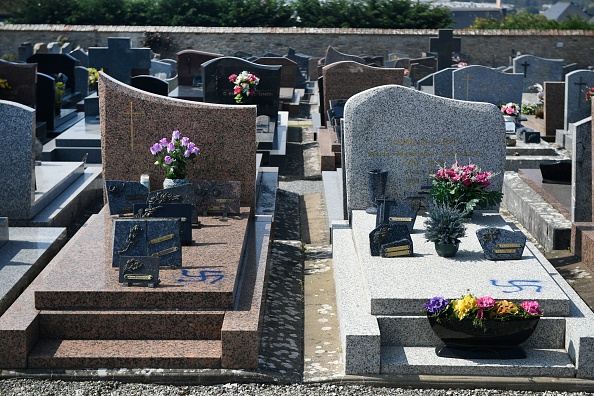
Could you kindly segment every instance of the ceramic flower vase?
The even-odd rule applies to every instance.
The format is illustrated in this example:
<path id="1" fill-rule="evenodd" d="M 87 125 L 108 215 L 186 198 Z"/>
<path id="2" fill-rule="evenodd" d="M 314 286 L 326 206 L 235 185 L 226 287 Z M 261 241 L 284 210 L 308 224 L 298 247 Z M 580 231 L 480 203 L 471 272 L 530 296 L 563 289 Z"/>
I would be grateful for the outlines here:
<path id="1" fill-rule="evenodd" d="M 186 184 L 190 183 L 189 182 L 187 178 L 179 179 L 173 179 L 165 178 L 163 184 L 163 188 L 166 189 L 180 186 Z"/>
<path id="2" fill-rule="evenodd" d="M 458 250 L 459 246 L 459 242 L 454 244 L 443 244 L 436 242 L 434 242 L 435 246 L 435 249 L 437 253 L 440 257 L 451 257 L 455 256 Z"/>
<path id="3" fill-rule="evenodd" d="M 439 318 L 428 315 L 429 324 L 434 333 L 439 337 L 443 344 L 436 347 L 435 351 L 438 356 L 467 359 L 519 359 L 526 358 L 526 353 L 519 345 L 530 337 L 539 323 L 539 317 L 510 319 L 506 321 L 485 319 L 482 327 L 475 326 L 470 318 L 460 320 L 456 318 Z"/>

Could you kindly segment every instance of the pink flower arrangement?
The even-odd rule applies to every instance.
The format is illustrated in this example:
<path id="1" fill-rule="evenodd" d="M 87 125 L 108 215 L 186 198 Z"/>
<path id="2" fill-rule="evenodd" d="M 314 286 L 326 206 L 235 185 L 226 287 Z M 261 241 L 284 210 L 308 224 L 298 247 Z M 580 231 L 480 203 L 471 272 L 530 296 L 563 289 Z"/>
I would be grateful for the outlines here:
<path id="1" fill-rule="evenodd" d="M 590 102 L 592 101 L 592 97 L 594 94 L 594 86 L 588 89 L 585 94 L 585 99 Z"/>
<path id="2" fill-rule="evenodd" d="M 501 111 L 504 115 L 513 116 L 519 116 L 520 114 L 520 106 L 515 103 L 511 102 L 505 104 L 502 103 L 500 107 Z"/>
<path id="3" fill-rule="evenodd" d="M 246 71 L 244 71 L 238 75 L 239 74 L 233 74 L 229 76 L 229 81 L 235 85 L 233 92 L 235 101 L 240 104 L 245 102 L 249 97 L 255 95 L 257 85 L 259 84 L 260 79 L 253 74 Z"/>
<path id="4" fill-rule="evenodd" d="M 158 157 L 154 165 L 162 165 L 166 170 L 166 177 L 170 179 L 183 179 L 187 176 L 186 169 L 188 162 L 195 159 L 201 150 L 186 136 L 180 138 L 180 132 L 176 129 L 172 134 L 172 138 L 170 142 L 165 137 L 150 147 L 151 154 Z"/>

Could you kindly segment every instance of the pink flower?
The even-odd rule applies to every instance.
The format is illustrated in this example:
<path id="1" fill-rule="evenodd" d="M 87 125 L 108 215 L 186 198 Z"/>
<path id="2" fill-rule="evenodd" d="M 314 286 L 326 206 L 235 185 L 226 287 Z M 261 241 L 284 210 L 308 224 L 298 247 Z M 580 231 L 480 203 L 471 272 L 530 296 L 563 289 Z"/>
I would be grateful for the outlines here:
<path id="1" fill-rule="evenodd" d="M 542 314 L 539 303 L 536 301 L 525 301 L 521 303 L 521 307 L 527 312 L 532 315 L 538 315 Z"/>
<path id="2" fill-rule="evenodd" d="M 186 147 L 189 143 L 190 142 L 189 138 L 184 136 L 184 137 L 181 138 L 180 142 L 183 147 Z"/>
<path id="3" fill-rule="evenodd" d="M 167 147 L 168 152 L 172 152 L 175 151 L 175 144 L 174 142 L 170 142 Z"/>
<path id="4" fill-rule="evenodd" d="M 184 153 L 184 157 L 188 158 L 188 156 L 189 158 L 191 154 L 191 150 L 187 149 Z"/>
<path id="5" fill-rule="evenodd" d="M 165 147 L 168 146 L 169 143 L 167 139 L 166 138 L 162 138 L 159 142 L 160 145 Z"/>
<path id="6" fill-rule="evenodd" d="M 233 90 L 234 95 L 240 94 L 242 92 L 242 88 L 238 85 L 234 87 L 234 92 Z"/>
<path id="7" fill-rule="evenodd" d="M 179 130 L 174 130 L 172 134 L 172 140 L 178 140 L 180 138 L 180 134 Z"/>
<path id="8" fill-rule="evenodd" d="M 229 81 L 231 82 L 235 82 L 233 81 L 237 78 L 237 74 L 233 74 L 229 76 Z"/>
<path id="9" fill-rule="evenodd" d="M 197 147 L 193 147 L 191 150 L 192 154 L 196 154 L 196 155 L 200 153 L 200 149 Z"/>
<path id="10" fill-rule="evenodd" d="M 480 308 L 487 309 L 492 307 L 495 305 L 495 301 L 492 297 L 488 296 L 484 296 L 484 297 L 477 298 L 477 304 Z"/>
<path id="11" fill-rule="evenodd" d="M 158 143 L 156 143 L 152 146 L 151 146 L 150 150 L 153 155 L 155 155 L 162 150 L 162 146 Z"/>
<path id="12" fill-rule="evenodd" d="M 169 165 L 170 164 L 173 162 L 173 158 L 170 156 L 165 156 L 164 158 L 164 162 Z"/>

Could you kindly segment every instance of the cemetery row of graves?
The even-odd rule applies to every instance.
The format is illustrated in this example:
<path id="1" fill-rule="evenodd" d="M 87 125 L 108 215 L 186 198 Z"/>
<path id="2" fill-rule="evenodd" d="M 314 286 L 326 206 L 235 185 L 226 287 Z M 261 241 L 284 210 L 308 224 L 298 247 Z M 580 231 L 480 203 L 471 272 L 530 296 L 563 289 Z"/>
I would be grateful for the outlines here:
<path id="1" fill-rule="evenodd" d="M 19 47 L 20 62 L 0 62 L 0 128 L 5 139 L 4 171 L 0 194 L 3 244 L 0 250 L 0 368 L 13 372 L 131 368 L 196 369 L 240 369 L 258 372 L 262 331 L 272 323 L 264 321 L 268 276 L 275 263 L 270 251 L 279 227 L 277 197 L 279 169 L 287 166 L 288 118 L 310 118 L 319 151 L 319 171 L 324 185 L 340 330 L 342 370 L 335 375 L 423 375 L 594 378 L 592 311 L 535 246 L 497 211 L 500 203 L 510 210 L 546 250 L 570 249 L 585 261 L 592 255 L 592 136 L 590 95 L 594 73 L 585 66 L 518 53 L 499 68 L 468 64 L 462 41 L 447 29 L 430 39 L 425 57 L 413 59 L 402 53 L 364 57 L 339 52 L 331 46 L 321 60 L 289 49 L 287 54 L 220 54 L 190 49 L 178 52 L 176 59 L 153 59 L 149 48 L 134 48 L 129 38 L 110 38 L 105 46 L 86 49 L 24 44 Z M 92 200 L 104 198 L 105 205 L 67 242 L 64 230 Z M 521 112 L 530 107 L 541 110 L 542 119 Z M 442 253 L 443 244 L 454 245 L 450 253 Z"/>

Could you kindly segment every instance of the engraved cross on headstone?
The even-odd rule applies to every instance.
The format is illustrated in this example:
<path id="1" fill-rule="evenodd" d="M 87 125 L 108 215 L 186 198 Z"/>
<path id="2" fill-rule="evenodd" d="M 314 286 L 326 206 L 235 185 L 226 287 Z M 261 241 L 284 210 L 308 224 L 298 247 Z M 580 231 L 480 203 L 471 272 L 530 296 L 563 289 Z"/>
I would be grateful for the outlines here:
<path id="1" fill-rule="evenodd" d="M 133 117 L 136 115 L 142 115 L 145 113 L 143 112 L 134 112 L 133 109 L 133 103 L 134 102 L 130 101 L 129 106 L 130 106 L 129 111 L 125 112 L 121 112 L 120 114 L 125 115 L 129 115 L 130 117 L 130 149 L 134 151 L 134 136 L 133 121 Z"/>
<path id="2" fill-rule="evenodd" d="M 527 71 L 527 69 L 530 64 L 526 61 L 523 61 L 525 62 L 520 65 L 523 66 L 524 70 L 523 75 L 524 73 L 524 77 L 526 77 Z"/>
<path id="3" fill-rule="evenodd" d="M 218 88 L 218 83 L 220 78 L 218 74 L 218 72 L 212 75 L 213 79 L 214 77 L 215 83 L 215 91 L 218 91 L 219 87 Z"/>
<path id="4" fill-rule="evenodd" d="M 466 82 L 466 100 L 468 100 L 469 94 L 469 82 L 475 80 L 471 78 L 470 79 L 470 75 L 466 75 L 466 78 L 461 78 L 463 79 L 461 80 Z"/>
<path id="5" fill-rule="evenodd" d="M 453 29 L 440 29 L 437 37 L 430 38 L 430 47 L 429 51 L 433 53 L 437 53 L 437 71 L 450 67 L 452 62 L 451 57 L 453 52 L 459 53 L 461 50 L 461 37 L 453 37 Z"/>
<path id="6" fill-rule="evenodd" d="M 89 66 L 98 69 L 104 68 L 107 74 L 124 83 L 130 84 L 131 80 L 132 69 L 151 69 L 150 54 L 150 48 L 131 48 L 131 38 L 113 37 L 108 39 L 108 47 L 93 47 L 89 48 Z"/>
<path id="7" fill-rule="evenodd" d="M 581 75 L 580 78 L 579 82 L 575 82 L 574 84 L 578 86 L 579 91 L 578 92 L 578 99 L 577 104 L 578 102 L 578 107 L 581 107 L 581 104 L 583 98 L 585 101 L 585 96 L 582 91 L 581 88 L 583 86 L 587 86 L 588 84 L 584 81 L 583 81 Z"/>

